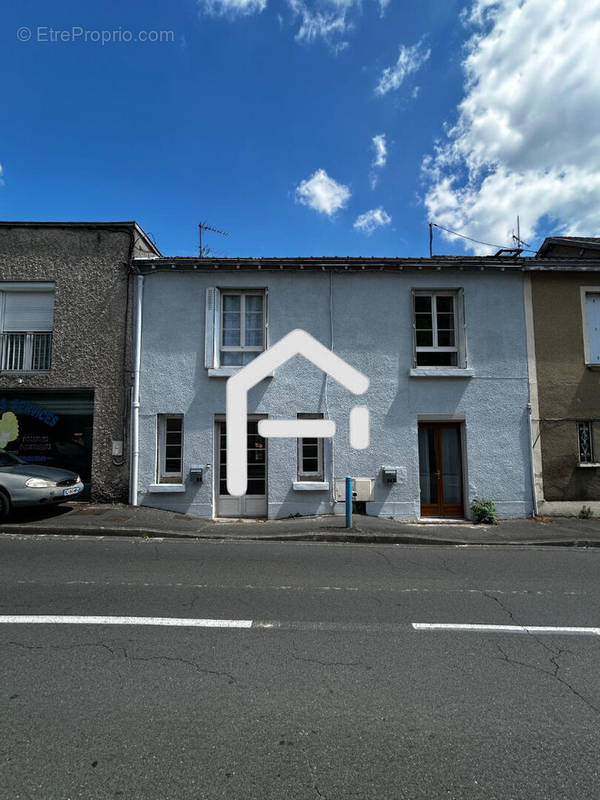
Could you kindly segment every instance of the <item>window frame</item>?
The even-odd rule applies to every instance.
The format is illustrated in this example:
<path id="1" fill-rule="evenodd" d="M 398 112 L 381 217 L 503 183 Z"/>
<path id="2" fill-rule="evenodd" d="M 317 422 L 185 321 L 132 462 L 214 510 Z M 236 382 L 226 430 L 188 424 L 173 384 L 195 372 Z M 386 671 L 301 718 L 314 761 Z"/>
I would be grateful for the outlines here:
<path id="1" fill-rule="evenodd" d="M 165 414 L 157 414 L 157 434 L 156 465 L 156 484 L 169 485 L 183 484 L 184 456 L 184 414 L 163 413 Z M 167 443 L 166 439 L 167 431 L 167 420 L 174 419 L 180 420 L 181 424 L 180 431 L 180 456 L 181 470 L 178 472 L 167 472 L 166 467 L 166 451 Z"/>
<path id="2" fill-rule="evenodd" d="M 412 361 L 414 369 L 435 369 L 444 370 L 467 369 L 464 299 L 464 291 L 462 287 L 456 288 L 427 288 L 419 287 L 412 289 L 412 314 L 413 346 Z M 437 300 L 439 296 L 453 298 L 453 311 L 455 342 L 454 346 L 440 346 L 436 344 L 438 337 L 437 314 Z M 417 345 L 417 323 L 416 299 L 423 296 L 432 298 L 432 330 L 433 346 L 427 346 Z M 456 353 L 456 364 L 435 364 L 427 365 L 418 363 L 418 353 L 445 353 Z"/>
<path id="3" fill-rule="evenodd" d="M 594 457 L 594 424 L 593 420 L 579 420 L 576 422 L 577 442 L 577 457 L 579 466 L 585 466 L 596 465 L 597 463 Z M 590 460 L 582 461 L 581 457 L 582 451 L 580 426 L 584 426 L 584 425 L 588 427 L 589 435 L 589 442 Z"/>
<path id="4" fill-rule="evenodd" d="M 52 358 L 54 323 L 54 307 L 56 286 L 54 282 L 8 281 L 0 281 L 0 373 L 13 374 L 30 373 L 37 374 L 50 372 L 52 365 Z M 23 294 L 28 292 L 35 293 L 44 293 L 52 296 L 52 328 L 48 330 L 5 330 L 6 300 L 7 295 L 12 293 Z M 9 349 L 7 336 L 23 336 L 23 340 L 21 361 L 23 366 L 17 368 L 7 368 L 8 354 Z M 36 355 L 36 337 L 45 337 L 49 338 L 47 364 L 42 368 L 36 368 L 34 356 Z"/>
<path id="5" fill-rule="evenodd" d="M 325 480 L 324 476 L 325 472 L 324 467 L 324 439 L 321 437 L 299 437 L 297 440 L 297 482 L 303 482 L 307 481 L 316 482 L 322 482 Z M 303 450 L 305 439 L 316 439 L 317 445 L 317 460 L 318 472 L 305 471 L 302 469 L 304 456 Z M 324 419 L 323 413 L 297 413 L 297 419 Z"/>
<path id="6" fill-rule="evenodd" d="M 235 352 L 242 353 L 253 352 L 258 353 L 263 352 L 266 348 L 266 295 L 265 290 L 243 289 L 230 289 L 224 288 L 219 290 L 219 322 L 218 341 L 219 365 L 222 362 L 221 353 Z M 223 308 L 225 296 L 236 296 L 240 297 L 240 343 L 244 339 L 245 342 L 246 330 L 245 324 L 246 318 L 246 297 L 253 296 L 258 296 L 262 298 L 262 322 L 263 342 L 262 346 L 241 344 L 239 345 L 224 345 L 223 341 L 225 332 L 224 321 L 224 308 Z M 241 367 L 245 365 L 223 365 L 229 367 Z"/>
<path id="7" fill-rule="evenodd" d="M 582 330 L 584 349 L 584 362 L 586 366 L 591 367 L 600 368 L 600 361 L 591 361 L 591 354 L 587 310 L 587 296 L 590 294 L 596 294 L 600 295 L 600 285 L 594 286 L 580 286 L 580 292 L 582 319 Z"/>

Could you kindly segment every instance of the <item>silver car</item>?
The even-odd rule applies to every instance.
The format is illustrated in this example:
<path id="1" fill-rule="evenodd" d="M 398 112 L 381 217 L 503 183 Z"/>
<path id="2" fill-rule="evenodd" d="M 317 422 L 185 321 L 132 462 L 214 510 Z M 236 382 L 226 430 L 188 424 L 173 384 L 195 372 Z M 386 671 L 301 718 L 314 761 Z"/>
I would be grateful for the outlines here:
<path id="1" fill-rule="evenodd" d="M 0 450 L 0 519 L 5 518 L 13 507 L 49 505 L 67 501 L 81 493 L 84 486 L 78 474 L 62 469 L 28 463 L 4 450 Z"/>

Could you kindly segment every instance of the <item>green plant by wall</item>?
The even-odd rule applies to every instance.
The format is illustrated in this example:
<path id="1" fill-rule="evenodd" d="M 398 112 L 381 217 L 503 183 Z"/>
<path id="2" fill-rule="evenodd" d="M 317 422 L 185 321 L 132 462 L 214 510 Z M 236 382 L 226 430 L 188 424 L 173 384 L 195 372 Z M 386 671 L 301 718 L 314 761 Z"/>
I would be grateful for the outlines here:
<path id="1" fill-rule="evenodd" d="M 594 513 L 590 506 L 583 505 L 578 515 L 578 519 L 591 519 L 594 515 Z"/>
<path id="2" fill-rule="evenodd" d="M 497 524 L 498 522 L 497 510 L 493 501 L 479 498 L 474 498 L 471 504 L 471 511 L 475 522 L 479 524 Z"/>

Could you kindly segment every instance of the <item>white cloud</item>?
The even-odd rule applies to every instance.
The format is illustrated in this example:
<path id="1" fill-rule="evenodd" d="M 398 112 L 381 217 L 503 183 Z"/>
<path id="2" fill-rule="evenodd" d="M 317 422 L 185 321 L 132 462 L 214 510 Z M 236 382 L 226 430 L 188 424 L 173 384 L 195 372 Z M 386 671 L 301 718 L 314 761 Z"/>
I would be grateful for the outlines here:
<path id="1" fill-rule="evenodd" d="M 369 175 L 370 184 L 372 189 L 376 187 L 379 177 L 377 170 L 383 168 L 387 161 L 387 143 L 385 134 L 378 134 L 372 138 L 372 142 L 374 157 L 372 164 L 372 169 Z"/>
<path id="2" fill-rule="evenodd" d="M 355 221 L 353 225 L 355 229 L 370 235 L 376 229 L 390 224 L 392 219 L 382 207 L 377 207 L 379 208 L 369 210 L 358 217 Z"/>
<path id="3" fill-rule="evenodd" d="M 256 13 L 261 13 L 267 7 L 267 0 L 197 0 L 198 6 L 206 13 L 210 15 L 235 17 L 248 15 Z"/>
<path id="4" fill-rule="evenodd" d="M 349 43 L 343 40 L 344 36 L 352 30 L 354 24 L 349 18 L 350 14 L 354 8 L 360 8 L 360 0 L 287 0 L 294 17 L 298 18 L 300 26 L 295 36 L 296 41 L 307 44 L 313 43 L 320 39 L 332 47 L 337 53 L 346 48 Z"/>
<path id="5" fill-rule="evenodd" d="M 362 0 L 287 0 L 289 6 L 295 19 L 299 21 L 299 27 L 295 36 L 296 41 L 306 44 L 311 44 L 320 40 L 327 44 L 337 54 L 348 47 L 350 43 L 343 38 L 354 29 L 362 10 Z M 377 0 L 380 11 L 382 17 L 390 0 Z"/>
<path id="6" fill-rule="evenodd" d="M 372 142 L 374 151 L 374 156 L 373 167 L 381 167 L 385 166 L 387 159 L 387 149 L 386 134 L 378 134 L 372 138 Z"/>
<path id="7" fill-rule="evenodd" d="M 346 205 L 351 195 L 349 188 L 329 177 L 324 169 L 319 169 L 309 178 L 300 183 L 295 192 L 296 202 L 306 205 L 321 213 L 330 216 Z"/>
<path id="8" fill-rule="evenodd" d="M 410 47 L 401 45 L 397 61 L 393 66 L 384 69 L 375 88 L 375 93 L 381 96 L 385 95 L 390 91 L 399 89 L 406 78 L 411 74 L 417 72 L 420 68 L 430 57 L 430 49 L 424 49 L 421 41 Z"/>
<path id="9" fill-rule="evenodd" d="M 507 245 L 517 214 L 521 215 L 521 236 L 529 242 L 541 229 L 567 235 L 600 234 L 600 71 L 597 67 L 597 44 L 600 39 L 600 6 L 598 0 L 573 0 L 549 3 L 545 0 L 474 0 L 467 20 L 477 27 L 469 41 L 463 66 L 465 74 L 465 94 L 458 108 L 458 120 L 422 167 L 428 184 L 425 203 L 432 221 L 482 240 Z M 473 245 L 469 248 L 478 253 L 489 252 L 489 248 Z"/>

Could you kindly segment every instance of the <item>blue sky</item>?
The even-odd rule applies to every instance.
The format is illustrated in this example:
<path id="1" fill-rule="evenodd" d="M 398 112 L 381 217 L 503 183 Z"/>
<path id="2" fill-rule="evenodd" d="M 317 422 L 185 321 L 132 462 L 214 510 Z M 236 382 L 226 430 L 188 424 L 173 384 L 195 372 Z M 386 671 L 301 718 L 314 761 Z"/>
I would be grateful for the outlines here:
<path id="1" fill-rule="evenodd" d="M 598 96 L 596 78 L 586 72 L 581 38 L 598 32 L 589 6 L 600 20 L 597 2 L 570 0 L 569 18 L 579 24 L 562 48 L 566 53 L 563 71 L 555 63 L 552 84 L 545 85 L 531 30 L 543 31 L 542 44 L 565 32 L 565 18 L 539 0 L 390 1 L 383 7 L 375 0 L 192 0 L 86 3 L 25 0 L 6 9 L 2 23 L 3 100 L 4 121 L 0 138 L 0 214 L 3 219 L 104 220 L 136 219 L 167 255 L 194 255 L 197 251 L 197 224 L 201 219 L 229 232 L 228 238 L 205 237 L 219 255 L 330 255 L 427 256 L 429 219 L 492 243 L 508 244 L 517 212 L 521 214 L 523 235 L 537 243 L 548 232 L 598 234 L 600 198 L 598 142 L 579 142 L 582 108 L 596 125 L 589 99 Z M 167 31 L 168 42 L 119 41 L 119 31 Z M 439 253 L 464 253 L 463 243 L 437 236 Z M 98 31 L 117 32 L 104 46 L 92 40 Z M 50 41 L 50 28 L 64 32 L 75 41 Z M 517 25 L 527 26 L 526 42 L 511 38 Z M 563 90 L 570 104 L 555 118 Z M 573 91 L 573 68 L 582 70 Z M 507 80 L 498 85 L 498 68 Z"/>

